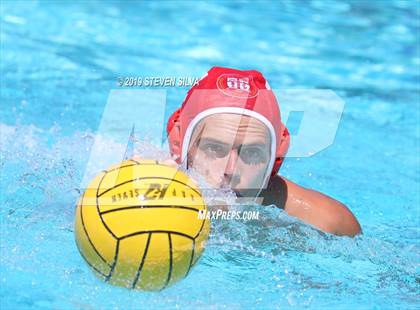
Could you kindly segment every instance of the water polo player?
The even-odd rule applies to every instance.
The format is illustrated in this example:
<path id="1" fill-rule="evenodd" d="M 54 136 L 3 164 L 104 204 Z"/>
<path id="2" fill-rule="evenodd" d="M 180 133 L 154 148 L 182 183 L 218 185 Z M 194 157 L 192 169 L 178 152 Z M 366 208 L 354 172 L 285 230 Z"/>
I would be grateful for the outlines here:
<path id="1" fill-rule="evenodd" d="M 218 188 L 229 187 L 240 197 L 260 197 L 263 205 L 274 205 L 285 210 L 288 214 L 320 229 L 338 235 L 348 235 L 353 236 L 361 232 L 361 228 L 356 218 L 348 208 L 336 200 L 321 193 L 300 186 L 277 174 L 287 152 L 290 139 L 287 129 L 281 121 L 279 107 L 274 94 L 262 74 L 256 70 L 244 71 L 214 66 L 198 83 L 190 89 L 182 105 L 168 120 L 167 129 L 171 153 L 176 157 L 178 163 L 193 168 L 206 179 L 209 184 Z"/>

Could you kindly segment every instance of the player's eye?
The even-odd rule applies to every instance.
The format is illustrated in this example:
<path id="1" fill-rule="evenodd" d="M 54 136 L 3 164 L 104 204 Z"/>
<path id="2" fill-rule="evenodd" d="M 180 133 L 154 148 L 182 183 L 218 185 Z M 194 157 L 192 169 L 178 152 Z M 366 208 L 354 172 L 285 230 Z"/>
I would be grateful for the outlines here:
<path id="1" fill-rule="evenodd" d="M 199 145 L 199 149 L 205 153 L 208 157 L 213 158 L 222 158 L 228 155 L 229 151 L 230 150 L 226 147 L 216 143 L 206 142 L 204 143 L 200 143 Z"/>
<path id="2" fill-rule="evenodd" d="M 251 165 L 266 163 L 268 160 L 268 156 L 267 151 L 261 149 L 261 148 L 257 147 L 249 146 L 251 147 L 243 146 L 240 150 L 239 155 L 242 160 L 245 164 Z"/>

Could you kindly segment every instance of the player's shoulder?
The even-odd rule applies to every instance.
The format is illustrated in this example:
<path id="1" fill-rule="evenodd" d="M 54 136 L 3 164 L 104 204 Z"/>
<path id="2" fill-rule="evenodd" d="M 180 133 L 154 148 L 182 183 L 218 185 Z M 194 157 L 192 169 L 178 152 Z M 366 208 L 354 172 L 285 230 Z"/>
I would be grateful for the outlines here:
<path id="1" fill-rule="evenodd" d="M 357 220 L 350 210 L 342 203 L 324 194 L 314 190 L 303 187 L 285 178 L 281 177 L 286 185 L 287 191 L 287 198 L 285 204 L 285 211 L 291 215 L 299 218 L 308 223 L 328 232 L 339 235 L 355 235 L 361 232 L 360 226 Z"/>

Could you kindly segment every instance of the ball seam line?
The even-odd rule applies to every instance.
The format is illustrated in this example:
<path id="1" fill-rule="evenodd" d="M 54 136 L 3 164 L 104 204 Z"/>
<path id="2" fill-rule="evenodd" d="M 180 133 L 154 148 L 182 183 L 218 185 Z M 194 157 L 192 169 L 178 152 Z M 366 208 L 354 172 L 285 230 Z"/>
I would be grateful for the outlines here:
<path id="1" fill-rule="evenodd" d="M 103 257 L 102 256 L 96 248 L 91 239 L 87 231 L 84 221 L 83 212 L 83 206 L 84 208 L 83 200 L 85 195 L 85 191 L 82 196 L 80 207 L 80 214 L 82 226 L 86 236 L 89 242 L 96 253 L 104 263 L 111 267 L 111 264 L 107 262 L 105 258 Z"/>
<path id="2" fill-rule="evenodd" d="M 152 233 L 149 233 L 142 259 L 139 265 L 139 267 L 136 273 L 132 286 L 133 290 L 137 285 L 138 281 L 139 280 L 141 271 L 145 262 L 145 259 L 147 255 L 151 238 Z"/>
<path id="3" fill-rule="evenodd" d="M 129 206 L 123 207 L 116 209 L 114 209 L 103 211 L 100 213 L 102 215 L 115 212 L 121 211 L 129 209 L 144 209 L 163 208 L 167 208 L 184 209 L 193 211 L 198 212 L 202 211 L 201 210 L 194 208 L 185 206 L 167 205 L 132 205 L 134 206 Z"/>
<path id="4" fill-rule="evenodd" d="M 201 193 L 192 187 L 185 183 L 181 181 L 174 179 L 167 178 L 163 177 L 139 177 L 141 178 L 136 178 L 128 180 L 114 186 L 113 187 L 106 190 L 97 196 L 98 198 L 110 191 L 125 184 L 135 181 L 151 179 L 160 179 L 172 181 L 179 183 L 189 188 L 197 194 L 198 194 L 201 199 L 202 197 Z M 98 190 L 97 193 L 99 193 L 99 190 L 100 186 L 98 186 Z M 99 184 L 100 185 L 102 181 L 102 178 L 101 181 Z"/>

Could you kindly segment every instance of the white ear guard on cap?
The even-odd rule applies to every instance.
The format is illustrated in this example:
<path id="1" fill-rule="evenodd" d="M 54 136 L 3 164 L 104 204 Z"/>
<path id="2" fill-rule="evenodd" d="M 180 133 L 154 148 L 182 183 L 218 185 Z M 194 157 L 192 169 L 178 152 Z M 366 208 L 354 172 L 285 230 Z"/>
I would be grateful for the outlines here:
<path id="1" fill-rule="evenodd" d="M 196 115 L 190 123 L 187 129 L 182 143 L 180 163 L 185 170 L 187 167 L 187 158 L 189 147 L 194 130 L 201 120 L 211 115 L 219 114 L 224 113 L 230 113 L 240 115 L 244 115 L 252 117 L 262 122 L 267 128 L 270 134 L 270 158 L 263 180 L 262 188 L 265 188 L 268 184 L 275 162 L 276 156 L 276 137 L 274 129 L 272 125 L 265 117 L 260 114 L 250 110 L 241 108 L 233 107 L 222 107 L 218 108 L 212 108 L 204 111 Z"/>

